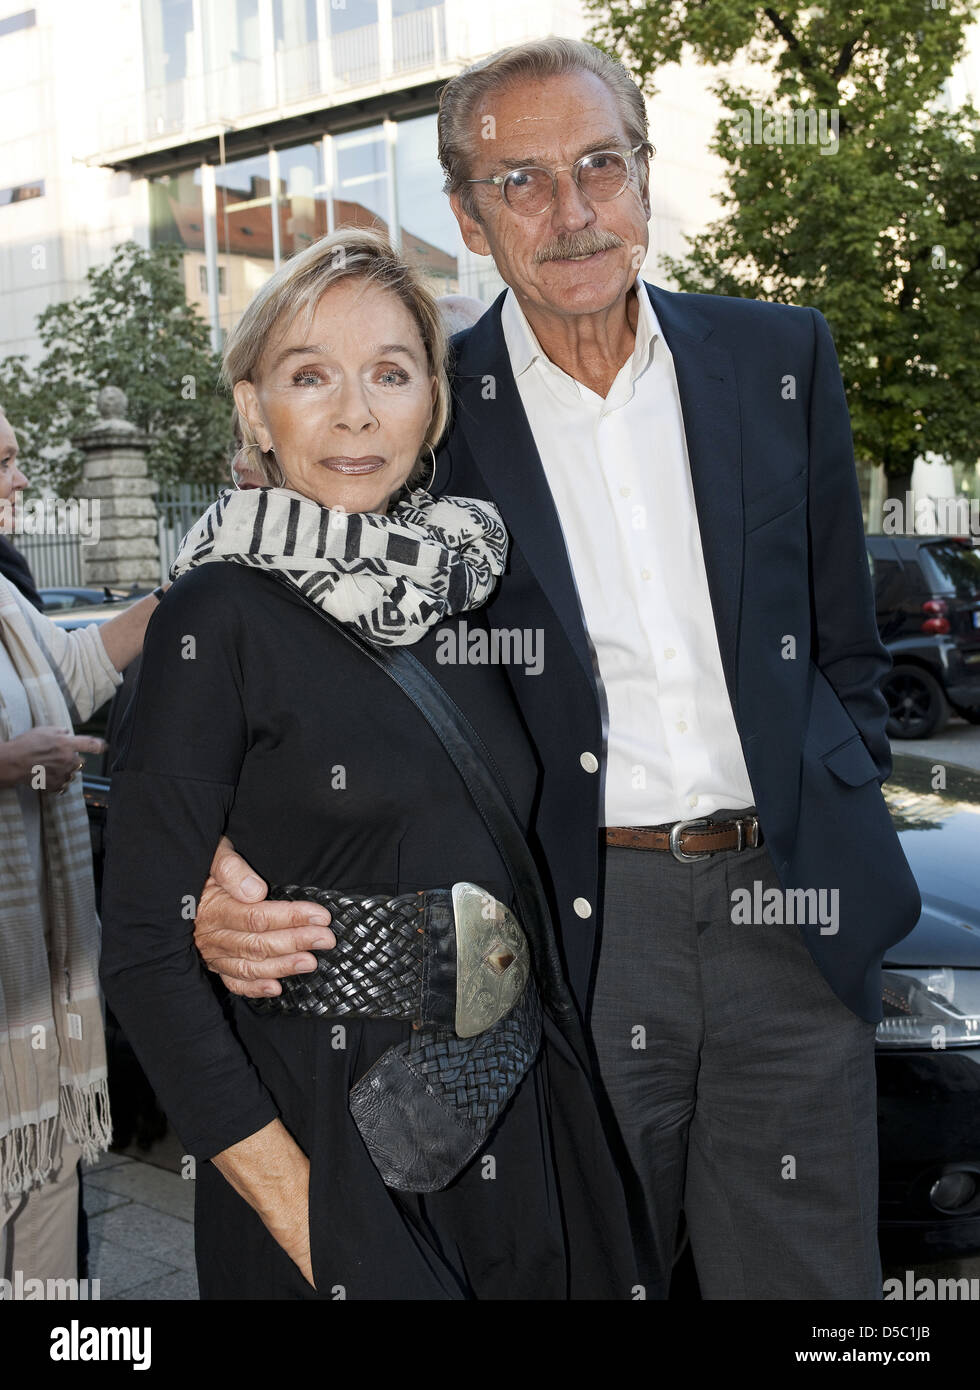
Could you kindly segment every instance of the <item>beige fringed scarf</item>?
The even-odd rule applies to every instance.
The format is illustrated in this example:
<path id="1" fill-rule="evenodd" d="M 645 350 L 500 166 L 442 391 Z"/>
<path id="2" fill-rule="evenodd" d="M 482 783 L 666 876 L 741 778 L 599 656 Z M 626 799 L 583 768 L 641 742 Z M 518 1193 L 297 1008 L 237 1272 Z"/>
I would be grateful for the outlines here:
<path id="1" fill-rule="evenodd" d="M 43 916 L 16 788 L 0 787 L 0 1208 L 15 1195 L 48 1178 L 57 1160 L 57 1123 L 90 1161 L 109 1145 L 111 1133 L 103 1023 L 98 982 L 99 924 L 95 906 L 90 837 L 80 779 L 73 780 L 64 794 L 41 794 L 44 858 L 50 919 L 50 956 L 46 946 Z M 0 634 L 26 693 L 34 724 L 70 728 L 68 708 L 59 684 L 13 591 L 5 581 L 0 581 Z M 5 708 L 0 695 L 0 739 L 10 738 Z"/>

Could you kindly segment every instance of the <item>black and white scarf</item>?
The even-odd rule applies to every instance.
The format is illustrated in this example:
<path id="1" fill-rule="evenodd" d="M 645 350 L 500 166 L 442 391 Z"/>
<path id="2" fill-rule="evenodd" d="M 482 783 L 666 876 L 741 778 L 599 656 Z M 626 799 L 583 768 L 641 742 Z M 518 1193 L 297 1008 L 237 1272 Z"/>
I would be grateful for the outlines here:
<path id="1" fill-rule="evenodd" d="M 450 614 L 475 608 L 486 601 L 505 565 L 509 541 L 500 514 L 492 503 L 459 497 L 433 498 L 423 490 L 401 494 L 387 514 L 334 511 L 287 487 L 224 491 L 183 539 L 170 573 L 172 579 L 202 563 L 221 560 L 277 571 L 331 616 L 356 627 L 367 639 L 382 645 L 410 644 Z"/>

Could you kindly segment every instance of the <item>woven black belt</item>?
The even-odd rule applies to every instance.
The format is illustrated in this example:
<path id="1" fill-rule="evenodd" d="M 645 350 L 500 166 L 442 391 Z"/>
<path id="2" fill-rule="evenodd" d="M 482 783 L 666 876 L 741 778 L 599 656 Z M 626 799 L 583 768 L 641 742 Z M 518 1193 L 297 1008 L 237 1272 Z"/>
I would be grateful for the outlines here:
<path id="1" fill-rule="evenodd" d="M 248 1002 L 258 1012 L 293 1012 L 332 1016 L 409 1019 L 418 1024 L 451 1028 L 461 1037 L 472 1037 L 490 1027 L 513 1006 L 525 987 L 531 968 L 525 935 L 509 909 L 476 884 L 461 884 L 386 898 L 294 885 L 270 887 L 269 899 L 316 901 L 330 910 L 336 947 L 312 952 L 318 962 L 315 972 L 282 978 L 282 995 Z"/>

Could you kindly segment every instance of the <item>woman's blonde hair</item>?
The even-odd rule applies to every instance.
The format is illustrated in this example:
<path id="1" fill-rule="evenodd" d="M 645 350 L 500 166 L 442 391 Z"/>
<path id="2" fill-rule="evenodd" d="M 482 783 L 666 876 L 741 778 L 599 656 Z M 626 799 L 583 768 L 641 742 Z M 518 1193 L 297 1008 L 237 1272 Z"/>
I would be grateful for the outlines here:
<path id="1" fill-rule="evenodd" d="M 349 279 L 363 280 L 395 293 L 411 314 L 424 344 L 429 372 L 437 381 L 436 399 L 423 442 L 434 449 L 448 425 L 450 396 L 446 367 L 446 337 L 436 302 L 418 271 L 398 254 L 384 234 L 372 228 L 345 227 L 328 234 L 288 260 L 261 286 L 228 336 L 223 351 L 221 379 L 230 392 L 238 381 L 254 381 L 261 355 L 275 330 L 288 328 L 300 310 L 306 310 L 305 325 L 307 330 L 321 296 L 336 284 Z M 272 486 L 282 486 L 285 479 L 274 453 L 261 450 L 246 417 L 238 411 L 239 429 L 250 467 L 256 467 Z M 424 479 L 428 465 L 424 463 L 415 471 Z M 408 482 L 415 485 L 415 472 Z"/>

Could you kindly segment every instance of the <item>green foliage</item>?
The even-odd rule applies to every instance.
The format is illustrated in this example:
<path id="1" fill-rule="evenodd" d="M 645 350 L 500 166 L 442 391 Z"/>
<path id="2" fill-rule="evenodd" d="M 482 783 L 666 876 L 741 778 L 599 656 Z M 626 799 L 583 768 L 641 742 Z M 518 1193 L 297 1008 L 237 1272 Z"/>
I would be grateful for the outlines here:
<path id="1" fill-rule="evenodd" d="M 109 384 L 122 388 L 128 397 L 128 418 L 152 438 L 147 460 L 150 474 L 159 481 L 214 481 L 226 477 L 229 448 L 230 399 L 218 390 L 219 357 L 211 350 L 208 325 L 185 297 L 180 247 L 164 246 L 148 251 L 131 241 L 115 246 L 110 262 L 87 272 L 87 291 L 73 299 L 49 306 L 38 316 L 37 330 L 44 352 L 38 367 L 31 369 L 23 356 L 0 360 L 0 403 L 18 432 L 21 465 L 35 487 L 46 483 L 63 496 L 75 487 L 84 457 L 71 441 L 98 419 L 95 398 L 98 389 Z"/>
<path id="2" fill-rule="evenodd" d="M 975 388 L 975 364 L 980 357 L 980 116 L 970 105 L 950 112 L 942 89 L 962 49 L 964 28 L 977 14 L 977 5 L 963 0 L 898 0 L 869 7 L 833 0 L 821 7 L 794 3 L 762 6 L 743 0 L 712 0 L 712 4 L 586 0 L 596 22 L 595 40 L 619 57 L 651 93 L 656 70 L 688 53 L 710 64 L 755 65 L 737 82 L 723 75 L 713 87 L 730 114 L 760 106 L 766 114 L 812 109 L 837 116 L 839 140 L 833 153 L 821 153 L 818 144 L 746 142 L 742 118 L 732 115 L 720 121 L 712 147 L 726 165 L 721 217 L 690 243 L 688 255 L 666 264 L 682 289 L 814 305 L 826 315 L 835 337 L 848 396 L 858 457 L 883 464 L 890 479 L 907 479 L 917 454 L 927 451 L 972 461 L 980 439 L 980 397 Z"/>

